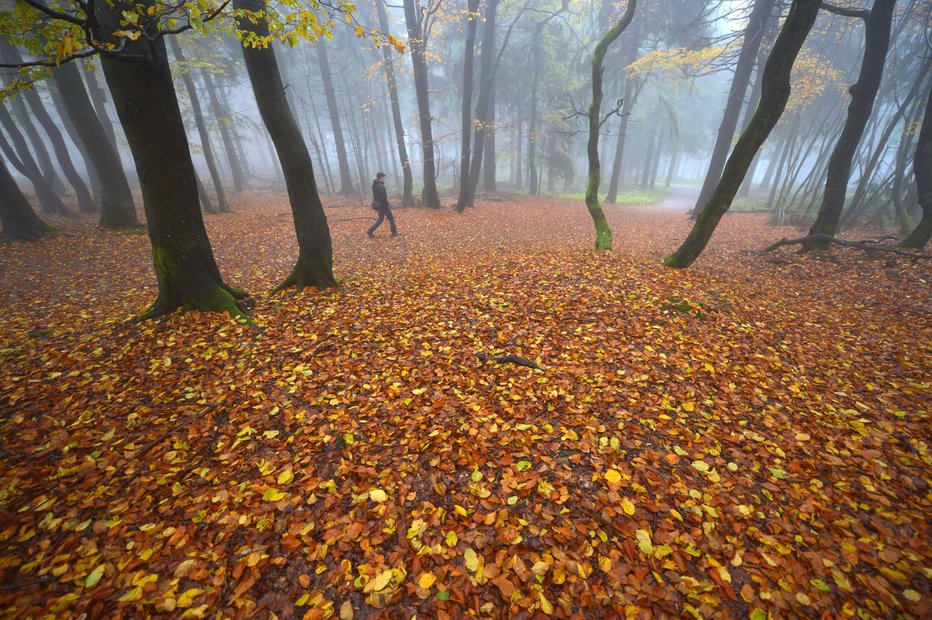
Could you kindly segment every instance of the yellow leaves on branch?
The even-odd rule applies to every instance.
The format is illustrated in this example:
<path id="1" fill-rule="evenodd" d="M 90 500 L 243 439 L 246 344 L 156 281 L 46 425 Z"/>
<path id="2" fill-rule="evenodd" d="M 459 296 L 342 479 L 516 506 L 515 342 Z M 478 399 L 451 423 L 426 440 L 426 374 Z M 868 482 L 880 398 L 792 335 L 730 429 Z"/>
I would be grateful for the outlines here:
<path id="1" fill-rule="evenodd" d="M 629 77 L 643 77 L 654 74 L 666 79 L 681 78 L 688 74 L 701 75 L 710 71 L 715 60 L 724 53 L 725 47 L 715 46 L 694 50 L 683 48 L 677 48 L 654 50 L 646 54 L 627 66 L 626 70 Z"/>

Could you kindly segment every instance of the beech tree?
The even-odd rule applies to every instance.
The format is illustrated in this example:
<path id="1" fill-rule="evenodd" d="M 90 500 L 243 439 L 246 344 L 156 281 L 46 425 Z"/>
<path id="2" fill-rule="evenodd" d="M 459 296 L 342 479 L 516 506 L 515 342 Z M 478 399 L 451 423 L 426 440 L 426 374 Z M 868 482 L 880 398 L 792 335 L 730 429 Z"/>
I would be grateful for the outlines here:
<path id="1" fill-rule="evenodd" d="M 49 232 L 49 228 L 34 211 L 23 193 L 13 178 L 2 157 L 0 157 L 0 221 L 4 234 L 14 239 L 25 240 L 34 240 L 42 237 Z"/>
<path id="2" fill-rule="evenodd" d="M 921 129 L 917 140 L 913 164 L 914 175 L 918 193 L 918 200 L 922 210 L 922 216 L 920 221 L 914 229 L 900 245 L 906 248 L 923 248 L 932 237 L 932 113 L 932 84 L 927 94 Z"/>

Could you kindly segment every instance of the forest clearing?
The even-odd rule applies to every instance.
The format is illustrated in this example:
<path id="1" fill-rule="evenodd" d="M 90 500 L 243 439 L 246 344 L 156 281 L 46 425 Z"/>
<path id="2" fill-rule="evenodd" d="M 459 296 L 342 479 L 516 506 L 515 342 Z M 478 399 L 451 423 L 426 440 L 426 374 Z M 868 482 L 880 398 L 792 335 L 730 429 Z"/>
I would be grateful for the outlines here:
<path id="1" fill-rule="evenodd" d="M 160 321 L 132 322 L 152 301 L 153 271 L 146 237 L 71 223 L 62 235 L 0 245 L 1 464 L 0 601 L 7 617 L 69 616 L 106 617 L 518 617 L 534 615 L 656 617 L 928 617 L 929 539 L 930 268 L 927 262 L 840 248 L 815 256 L 759 249 L 797 231 L 768 226 L 764 214 L 726 216 L 709 249 L 690 270 L 667 270 L 659 261 L 691 226 L 683 211 L 640 206 L 605 209 L 617 239 L 614 253 L 591 250 L 591 222 L 580 200 L 506 196 L 505 201 L 483 201 L 462 216 L 446 210 L 397 209 L 401 237 L 365 237 L 370 208 L 327 200 L 339 289 L 268 294 L 288 271 L 296 248 L 285 196 L 247 191 L 234 197 L 233 213 L 205 216 L 218 261 L 229 282 L 254 294 L 253 327 L 218 312 L 175 314 Z M 476 358 L 517 355 L 542 369 Z"/>

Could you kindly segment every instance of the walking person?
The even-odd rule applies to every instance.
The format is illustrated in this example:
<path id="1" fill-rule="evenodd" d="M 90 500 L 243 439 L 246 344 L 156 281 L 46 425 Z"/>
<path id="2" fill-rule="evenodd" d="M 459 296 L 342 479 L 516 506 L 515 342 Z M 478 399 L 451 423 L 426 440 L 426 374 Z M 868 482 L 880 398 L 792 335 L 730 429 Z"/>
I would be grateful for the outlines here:
<path id="1" fill-rule="evenodd" d="M 388 200 L 384 182 L 385 173 L 378 172 L 372 186 L 373 200 L 372 209 L 377 211 L 378 215 L 377 219 L 370 227 L 367 232 L 369 237 L 373 237 L 376 230 L 383 222 L 387 218 L 389 222 L 390 230 L 392 236 L 398 235 L 395 219 Z"/>

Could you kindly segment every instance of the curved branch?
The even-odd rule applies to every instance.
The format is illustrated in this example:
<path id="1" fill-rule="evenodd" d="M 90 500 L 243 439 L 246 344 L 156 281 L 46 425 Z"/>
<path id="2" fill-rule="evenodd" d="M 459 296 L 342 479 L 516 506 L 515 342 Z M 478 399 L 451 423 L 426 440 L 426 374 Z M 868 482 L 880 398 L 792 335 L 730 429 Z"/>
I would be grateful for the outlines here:
<path id="1" fill-rule="evenodd" d="M 820 6 L 820 8 L 828 12 L 847 17 L 852 17 L 864 19 L 866 20 L 870 14 L 870 11 L 865 9 L 856 9 L 844 7 L 840 7 L 823 1 Z"/>
<path id="2" fill-rule="evenodd" d="M 884 245 L 880 245 L 870 241 L 848 241 L 836 238 L 830 235 L 822 234 L 815 234 L 800 238 L 792 239 L 782 239 L 763 249 L 762 252 L 770 252 L 784 246 L 805 244 L 811 241 L 820 241 L 845 247 L 851 247 L 860 249 L 866 252 L 876 252 L 889 253 L 914 259 L 932 259 L 932 255 L 928 254 L 919 254 L 908 252 L 892 247 Z"/>

